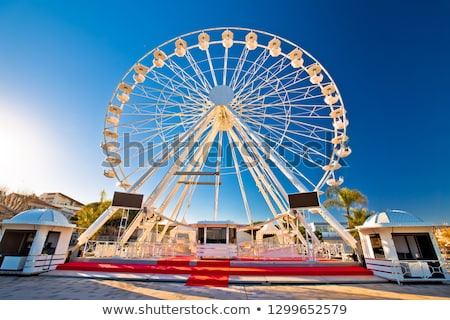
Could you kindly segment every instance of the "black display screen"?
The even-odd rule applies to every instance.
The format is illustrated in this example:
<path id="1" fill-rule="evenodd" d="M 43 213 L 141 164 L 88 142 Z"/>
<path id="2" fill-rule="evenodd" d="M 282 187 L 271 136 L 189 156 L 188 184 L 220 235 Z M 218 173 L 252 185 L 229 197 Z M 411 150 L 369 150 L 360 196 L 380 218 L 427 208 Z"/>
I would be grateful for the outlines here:
<path id="1" fill-rule="evenodd" d="M 301 208 L 305 208 L 320 207 L 319 200 L 317 192 L 308 192 L 304 193 L 292 194 L 288 195 L 289 199 L 289 204 L 291 209 Z"/>
<path id="2" fill-rule="evenodd" d="M 142 206 L 143 198 L 143 194 L 125 193 L 119 192 L 115 192 L 113 197 L 112 206 L 127 208 L 140 209 Z"/>

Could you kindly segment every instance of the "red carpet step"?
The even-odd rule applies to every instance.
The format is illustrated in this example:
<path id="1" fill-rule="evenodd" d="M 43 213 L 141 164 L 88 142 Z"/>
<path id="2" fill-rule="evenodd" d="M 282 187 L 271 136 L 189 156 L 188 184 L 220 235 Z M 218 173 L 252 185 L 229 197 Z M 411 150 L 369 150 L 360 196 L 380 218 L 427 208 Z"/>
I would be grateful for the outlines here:
<path id="1" fill-rule="evenodd" d="M 229 276 L 224 274 L 225 275 L 210 275 L 192 274 L 188 279 L 185 285 L 188 286 L 200 286 L 221 287 L 228 287 Z"/>
<path id="2" fill-rule="evenodd" d="M 91 271 L 99 272 L 132 273 L 165 274 L 184 274 L 208 276 L 228 276 L 232 275 L 237 276 L 352 276 L 350 275 L 361 276 L 366 275 L 371 276 L 372 272 L 358 265 L 350 264 L 330 264 L 318 262 L 314 264 L 308 263 L 289 264 L 285 266 L 280 260 L 276 263 L 265 264 L 257 263 L 254 264 L 248 263 L 244 265 L 231 265 L 229 260 L 159 260 L 155 263 L 150 264 L 141 263 L 109 262 L 93 262 L 79 261 L 69 262 L 58 266 L 56 270 Z"/>

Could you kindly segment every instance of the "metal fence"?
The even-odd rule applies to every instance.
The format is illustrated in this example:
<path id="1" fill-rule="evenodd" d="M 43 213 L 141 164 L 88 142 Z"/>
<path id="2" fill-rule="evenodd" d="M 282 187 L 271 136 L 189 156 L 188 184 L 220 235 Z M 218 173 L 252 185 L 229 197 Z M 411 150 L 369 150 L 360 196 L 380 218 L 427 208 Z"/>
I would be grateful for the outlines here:
<path id="1" fill-rule="evenodd" d="M 185 241 L 180 241 L 168 243 L 142 242 L 131 242 L 121 245 L 117 242 L 113 241 L 88 241 L 84 246 L 82 250 L 82 257 L 88 257 L 105 258 L 118 257 L 128 259 L 147 259 L 180 256 L 188 256 L 197 255 L 197 243 Z M 280 244 L 262 241 L 256 241 L 243 243 L 237 245 L 237 258 L 271 258 L 292 257 L 314 260 L 318 258 L 339 259 L 346 261 L 352 260 L 351 253 L 345 252 L 345 248 L 343 244 L 333 244 L 323 243 L 319 245 L 307 244 Z"/>

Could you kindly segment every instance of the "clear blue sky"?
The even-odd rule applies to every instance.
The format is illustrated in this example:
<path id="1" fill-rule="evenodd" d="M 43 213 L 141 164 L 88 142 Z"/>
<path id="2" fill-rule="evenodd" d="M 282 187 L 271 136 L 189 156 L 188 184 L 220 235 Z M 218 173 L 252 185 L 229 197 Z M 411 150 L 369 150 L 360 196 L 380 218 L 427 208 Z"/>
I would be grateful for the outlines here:
<path id="1" fill-rule="evenodd" d="M 370 210 L 403 209 L 433 223 L 450 222 L 450 105 L 449 101 L 450 47 L 450 2 L 445 0 L 415 1 L 300 1 L 263 1 L 231 0 L 213 5 L 211 1 L 18 1 L 2 0 L 0 5 L 0 183 L 11 190 L 40 193 L 59 191 L 86 203 L 98 200 L 102 188 L 111 196 L 116 189 L 113 181 L 104 177 L 101 165 L 104 156 L 100 148 L 105 112 L 111 94 L 126 71 L 144 54 L 158 45 L 181 34 L 211 27 L 225 26 L 248 27 L 276 34 L 301 46 L 325 66 L 337 84 L 344 100 L 350 122 L 348 133 L 353 152 L 347 161 L 349 166 L 343 169 L 346 187 L 358 189 L 368 196 Z"/>

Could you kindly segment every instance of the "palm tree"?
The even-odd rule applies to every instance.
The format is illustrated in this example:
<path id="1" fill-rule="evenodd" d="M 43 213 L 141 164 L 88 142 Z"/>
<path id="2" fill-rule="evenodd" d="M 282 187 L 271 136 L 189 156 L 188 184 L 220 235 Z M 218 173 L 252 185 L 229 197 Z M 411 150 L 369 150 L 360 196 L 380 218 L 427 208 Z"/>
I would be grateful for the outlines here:
<path id="1" fill-rule="evenodd" d="M 327 199 L 324 203 L 325 208 L 338 208 L 345 209 L 345 217 L 351 216 L 350 207 L 357 205 L 367 205 L 367 200 L 366 196 L 359 191 L 355 189 L 342 188 L 335 186 L 326 189 L 326 195 Z"/>
<path id="2" fill-rule="evenodd" d="M 111 205 L 111 201 L 105 201 L 101 202 L 96 202 L 90 203 L 82 207 L 72 218 L 72 222 L 76 223 L 77 227 L 82 229 L 86 229 Z"/>
<path id="3" fill-rule="evenodd" d="M 346 215 L 348 214 L 343 215 L 347 218 L 349 224 L 349 228 L 353 229 L 358 226 L 361 226 L 366 220 L 368 218 L 374 214 L 374 211 L 370 211 L 369 213 L 367 208 L 350 208 L 352 215 Z M 351 233 L 355 238 L 359 240 L 359 235 L 357 231 L 356 230 L 352 230 Z"/>
<path id="4" fill-rule="evenodd" d="M 326 195 L 328 199 L 324 203 L 325 208 L 340 208 L 346 210 L 344 215 L 347 219 L 348 223 L 350 229 L 363 224 L 368 217 L 374 213 L 372 212 L 367 213 L 367 208 L 360 208 L 362 207 L 353 208 L 354 206 L 363 205 L 367 205 L 367 200 L 366 196 L 362 194 L 359 190 L 344 188 L 336 187 L 327 188 Z M 357 232 L 353 231 L 352 234 L 355 238 L 359 238 Z"/>
<path id="5" fill-rule="evenodd" d="M 358 190 L 345 188 L 341 188 L 337 186 L 334 186 L 327 189 L 326 194 L 327 199 L 324 203 L 325 208 L 338 208 L 345 209 L 345 214 L 343 215 L 347 218 L 350 229 L 358 225 L 360 225 L 374 212 L 367 213 L 367 209 L 359 207 L 353 209 L 353 206 L 367 205 L 367 198 Z M 355 254 L 358 258 L 364 264 L 364 259 L 362 255 L 358 233 L 352 229 L 351 233 L 357 240 L 358 245 Z"/>

